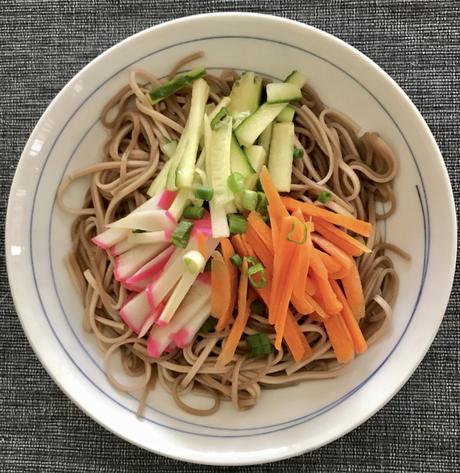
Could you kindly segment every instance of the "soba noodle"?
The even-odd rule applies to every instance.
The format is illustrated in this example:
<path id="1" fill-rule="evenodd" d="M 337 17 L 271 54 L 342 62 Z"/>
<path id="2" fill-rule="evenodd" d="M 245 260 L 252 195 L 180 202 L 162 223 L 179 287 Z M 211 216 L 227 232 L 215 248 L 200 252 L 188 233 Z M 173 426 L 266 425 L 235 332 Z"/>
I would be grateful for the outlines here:
<path id="1" fill-rule="evenodd" d="M 230 400 L 237 409 L 249 409 L 257 403 L 263 388 L 279 388 L 308 380 L 331 378 L 339 375 L 344 368 L 337 361 L 323 326 L 306 316 L 295 315 L 313 350 L 309 359 L 299 363 L 294 361 L 289 351 L 283 349 L 262 359 L 250 358 L 245 342 L 240 343 L 231 364 L 216 368 L 216 360 L 229 333 L 228 329 L 218 333 L 199 333 L 187 348 L 166 354 L 157 359 L 148 358 L 145 338 L 137 338 L 118 316 L 129 294 L 114 278 L 114 261 L 112 256 L 91 243 L 91 238 L 105 229 L 105 225 L 127 214 L 147 200 L 146 190 L 167 159 L 159 148 L 159 140 L 179 138 L 184 128 L 191 101 L 191 88 L 187 87 L 152 107 L 145 93 L 161 82 L 148 71 L 133 70 L 126 85 L 102 108 L 101 123 L 108 129 L 109 137 L 103 148 L 101 162 L 66 176 L 58 192 L 58 203 L 63 210 L 76 216 L 71 228 L 72 249 L 66 259 L 66 264 L 84 305 L 83 329 L 94 334 L 100 348 L 105 352 L 105 365 L 108 378 L 117 389 L 128 392 L 142 391 L 139 410 L 140 414 L 148 394 L 158 380 L 172 395 L 178 406 L 187 412 L 198 415 L 210 415 L 219 408 L 221 400 Z M 290 196 L 312 203 L 322 191 L 328 191 L 332 197 L 325 206 L 337 213 L 351 215 L 371 223 L 374 230 L 368 239 L 360 239 L 373 251 L 360 257 L 357 263 L 362 281 L 367 313 L 359 324 L 369 345 L 382 335 L 391 317 L 391 308 L 398 293 L 398 278 L 388 251 L 408 259 L 407 254 L 383 240 L 377 221 L 386 219 L 395 211 L 396 203 L 392 182 L 398 170 L 398 162 L 392 150 L 376 132 L 369 132 L 359 135 L 359 126 L 342 113 L 323 104 L 315 91 L 304 85 L 302 99 L 295 107 L 296 146 L 304 150 L 303 159 L 295 159 Z M 205 75 L 211 89 L 209 103 L 216 103 L 229 93 L 238 75 L 235 71 L 226 70 L 219 76 Z M 91 180 L 81 209 L 70 208 L 64 203 L 63 194 L 72 182 L 84 176 Z M 265 332 L 273 342 L 275 336 L 273 328 L 263 316 L 252 313 L 244 333 Z M 134 379 L 127 386 L 118 381 L 111 370 L 111 357 L 116 353 L 121 354 L 123 370 Z M 213 402 L 208 409 L 198 409 L 185 403 L 182 398 L 189 391 L 209 397 Z M 203 56 L 197 53 L 181 61 L 172 71 L 171 76 L 189 62 Z"/>

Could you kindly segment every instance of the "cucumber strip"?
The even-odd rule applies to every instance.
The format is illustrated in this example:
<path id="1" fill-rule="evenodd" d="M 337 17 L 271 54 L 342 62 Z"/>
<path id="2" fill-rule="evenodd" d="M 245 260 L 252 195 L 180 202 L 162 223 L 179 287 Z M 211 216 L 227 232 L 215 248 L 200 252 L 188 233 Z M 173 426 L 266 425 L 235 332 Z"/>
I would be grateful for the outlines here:
<path id="1" fill-rule="evenodd" d="M 163 153 L 169 158 L 172 158 L 177 148 L 177 144 L 178 144 L 177 140 L 166 140 L 160 143 L 160 148 Z"/>
<path id="2" fill-rule="evenodd" d="M 294 118 L 295 113 L 295 109 L 289 106 L 288 106 L 278 115 L 277 120 L 279 122 L 292 122 Z"/>
<path id="3" fill-rule="evenodd" d="M 287 103 L 271 104 L 265 103 L 258 108 L 255 112 L 244 120 L 235 130 L 235 135 L 240 145 L 247 146 L 252 145 L 264 130 L 279 114 L 282 110 L 286 107 Z"/>
<path id="4" fill-rule="evenodd" d="M 258 140 L 259 145 L 261 145 L 265 150 L 268 155 L 269 152 L 270 144 L 273 126 L 273 123 L 270 123 L 263 131 L 260 136 Z"/>
<path id="5" fill-rule="evenodd" d="M 211 218 L 212 234 L 213 238 L 228 237 L 230 234 L 227 218 L 227 214 L 225 210 L 225 206 L 215 204 L 214 198 L 209 203 Z"/>
<path id="6" fill-rule="evenodd" d="M 253 145 L 245 149 L 247 155 L 252 167 L 256 172 L 246 177 L 245 182 L 246 188 L 251 190 L 255 188 L 260 171 L 266 162 L 267 154 L 264 148 L 260 145 Z"/>
<path id="7" fill-rule="evenodd" d="M 256 111 L 260 104 L 262 89 L 262 79 L 254 74 L 253 72 L 244 72 L 241 76 L 234 84 L 230 95 L 231 102 L 228 107 L 229 113 L 234 118 L 234 127 L 236 127 L 247 117 Z"/>
<path id="8" fill-rule="evenodd" d="M 165 163 L 163 167 L 159 173 L 155 178 L 149 188 L 147 193 L 151 198 L 159 192 L 164 190 L 166 187 L 169 169 L 171 165 L 171 159 Z"/>
<path id="9" fill-rule="evenodd" d="M 291 121 L 290 123 L 274 123 L 269 156 L 268 169 L 273 182 L 276 188 L 280 192 L 290 192 L 293 157 L 294 141 L 294 125 Z"/>
<path id="10" fill-rule="evenodd" d="M 207 113 L 209 117 L 210 123 L 222 109 L 223 108 L 228 108 L 228 107 L 231 102 L 231 101 L 230 97 L 225 97 L 221 99 L 221 100 L 213 109 L 210 113 Z"/>
<path id="11" fill-rule="evenodd" d="M 267 103 L 279 103 L 302 99 L 301 89 L 297 85 L 289 83 L 270 83 L 266 85 L 267 99 Z"/>
<path id="12" fill-rule="evenodd" d="M 152 103 L 154 104 L 173 94 L 184 87 L 190 84 L 196 80 L 202 77 L 206 74 L 205 68 L 201 66 L 189 71 L 191 72 L 176 75 L 174 78 L 168 81 L 160 86 L 153 89 L 149 92 L 149 96 Z"/>
<path id="13" fill-rule="evenodd" d="M 247 177 L 255 172 L 248 159 L 248 157 L 244 151 L 240 146 L 234 134 L 232 134 L 231 145 L 231 153 L 230 157 L 231 167 L 231 172 L 239 172 L 243 177 Z"/>
<path id="14" fill-rule="evenodd" d="M 205 106 L 209 95 L 209 85 L 202 79 L 198 79 L 193 83 L 191 105 L 190 111 L 185 128 L 173 157 L 173 162 L 168 177 L 168 190 L 176 190 L 177 187 L 184 188 L 191 188 L 193 181 L 194 171 L 200 137 Z"/>
<path id="15" fill-rule="evenodd" d="M 285 83 L 289 83 L 293 84 L 297 86 L 301 89 L 306 83 L 307 79 L 305 75 L 296 70 L 293 70 L 284 81 Z"/>
<path id="16" fill-rule="evenodd" d="M 208 180 L 208 184 L 213 188 L 213 196 L 211 200 L 215 206 L 222 206 L 233 199 L 233 197 L 227 185 L 227 180 L 231 173 L 230 160 L 231 138 L 231 127 L 232 121 L 231 117 L 227 117 L 216 130 L 211 130 L 209 118 L 205 115 L 204 120 L 205 148 L 205 167 Z"/>

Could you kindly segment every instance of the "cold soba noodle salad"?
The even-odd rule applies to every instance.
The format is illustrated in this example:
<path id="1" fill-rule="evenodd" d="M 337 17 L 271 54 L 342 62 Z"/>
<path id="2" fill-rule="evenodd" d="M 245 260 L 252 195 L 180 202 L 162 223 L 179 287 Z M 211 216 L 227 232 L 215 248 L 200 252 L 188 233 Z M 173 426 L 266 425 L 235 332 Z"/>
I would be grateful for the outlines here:
<path id="1" fill-rule="evenodd" d="M 264 388 L 279 388 L 304 381 L 338 376 L 346 365 L 380 337 L 389 322 L 399 283 L 388 250 L 408 259 L 408 255 L 383 239 L 376 222 L 389 218 L 396 206 L 392 184 L 398 169 L 396 156 L 377 132 L 359 133 L 359 127 L 342 113 L 323 104 L 302 73 L 294 71 L 282 82 L 271 82 L 251 72 L 223 71 L 218 77 L 207 73 L 201 66 L 179 75 L 180 68 L 203 55 L 199 52 L 181 61 L 166 80 L 160 81 L 148 71 L 132 70 L 128 83 L 105 105 L 100 118 L 110 135 L 102 151 L 103 161 L 69 175 L 58 190 L 60 208 L 77 215 L 71 229 L 72 249 L 65 262 L 84 303 L 83 329 L 94 334 L 105 355 L 106 374 L 115 387 L 125 392 L 142 392 L 139 413 L 157 380 L 170 392 L 179 407 L 196 415 L 209 415 L 218 410 L 221 400 L 230 400 L 238 410 L 255 406 Z M 62 197 L 69 183 L 84 176 L 91 178 L 82 209 L 68 208 Z M 127 386 L 112 374 L 112 355 L 121 355 L 123 370 L 134 378 Z M 209 397 L 211 407 L 199 410 L 183 398 L 189 391 Z"/>

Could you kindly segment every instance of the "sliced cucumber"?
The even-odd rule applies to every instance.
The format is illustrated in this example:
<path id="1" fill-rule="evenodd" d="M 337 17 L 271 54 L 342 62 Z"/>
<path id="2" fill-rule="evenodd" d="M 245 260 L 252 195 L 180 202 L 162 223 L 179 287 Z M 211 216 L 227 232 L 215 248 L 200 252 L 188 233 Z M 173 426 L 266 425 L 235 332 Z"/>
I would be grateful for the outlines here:
<path id="1" fill-rule="evenodd" d="M 195 163 L 201 134 L 201 130 L 205 108 L 209 93 L 209 85 L 202 79 L 198 79 L 193 83 L 191 105 L 189 114 L 185 128 L 173 157 L 171 167 L 168 176 L 168 180 L 167 184 L 168 190 L 175 190 L 178 188 L 190 188 L 193 182 Z"/>
<path id="2" fill-rule="evenodd" d="M 149 188 L 147 194 L 152 197 L 161 191 L 163 191 L 166 187 L 169 169 L 171 165 L 171 159 L 165 163 L 163 167 L 159 173 L 155 178 Z"/>
<path id="3" fill-rule="evenodd" d="M 231 166 L 231 172 L 239 172 L 244 178 L 254 173 L 255 171 L 251 165 L 246 154 L 240 146 L 235 136 L 232 133 L 231 152 L 230 158 Z"/>
<path id="4" fill-rule="evenodd" d="M 234 127 L 236 127 L 247 117 L 256 111 L 260 103 L 262 88 L 262 79 L 252 72 L 247 72 L 242 74 L 240 78 L 233 86 L 230 96 L 231 103 L 228 106 L 229 114 L 234 118 Z"/>
<path id="5" fill-rule="evenodd" d="M 169 158 L 172 158 L 176 150 L 178 142 L 175 140 L 166 140 L 161 143 L 160 144 L 160 148 L 163 153 Z"/>
<path id="6" fill-rule="evenodd" d="M 264 148 L 260 145 L 253 145 L 245 149 L 246 154 L 253 169 L 254 169 L 255 173 L 247 176 L 245 180 L 245 184 L 246 188 L 251 190 L 255 188 L 260 171 L 266 162 L 267 154 Z"/>
<path id="7" fill-rule="evenodd" d="M 305 84 L 307 81 L 307 79 L 305 75 L 296 70 L 295 70 L 289 74 L 286 78 L 284 82 L 287 83 L 293 84 L 297 86 L 301 89 Z"/>
<path id="8" fill-rule="evenodd" d="M 280 192 L 290 192 L 293 157 L 294 141 L 294 125 L 291 121 L 290 123 L 274 123 L 268 163 L 268 169 L 273 182 L 276 188 Z"/>
<path id="9" fill-rule="evenodd" d="M 273 123 L 270 123 L 264 130 L 261 134 L 258 141 L 259 145 L 261 145 L 265 150 L 268 155 L 269 151 L 271 138 L 272 133 Z M 283 111 L 280 113 L 283 113 L 284 109 Z"/>
<path id="10" fill-rule="evenodd" d="M 278 116 L 276 120 L 279 122 L 292 122 L 295 114 L 295 109 L 289 106 L 287 106 Z"/>
<path id="11" fill-rule="evenodd" d="M 209 119 L 211 123 L 212 121 L 216 116 L 223 108 L 227 108 L 228 111 L 228 107 L 231 102 L 231 101 L 230 97 L 223 97 L 220 102 L 216 105 L 214 107 L 211 113 L 208 113 Z"/>
<path id="12" fill-rule="evenodd" d="M 194 69 L 187 73 L 177 75 L 172 79 L 168 81 L 160 86 L 153 89 L 149 92 L 149 96 L 152 103 L 154 104 L 173 94 L 187 85 L 191 84 L 194 81 L 202 77 L 206 74 L 205 68 L 201 66 Z"/>
<path id="13" fill-rule="evenodd" d="M 267 103 L 279 103 L 292 101 L 299 100 L 302 96 L 300 88 L 297 85 L 289 83 L 270 83 L 266 85 L 267 99 Z"/>
<path id="14" fill-rule="evenodd" d="M 269 104 L 265 103 L 258 108 L 255 112 L 244 120 L 235 130 L 235 135 L 240 145 L 247 146 L 252 145 L 268 125 L 270 125 L 273 121 L 286 106 L 286 103 Z"/>

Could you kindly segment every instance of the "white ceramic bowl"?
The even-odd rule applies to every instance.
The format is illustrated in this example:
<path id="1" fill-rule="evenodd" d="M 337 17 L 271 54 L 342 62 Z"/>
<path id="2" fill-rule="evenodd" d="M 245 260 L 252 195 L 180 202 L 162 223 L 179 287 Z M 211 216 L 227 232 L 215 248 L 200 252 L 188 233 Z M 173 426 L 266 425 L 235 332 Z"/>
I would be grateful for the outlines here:
<path id="1" fill-rule="evenodd" d="M 6 247 L 9 278 L 18 314 L 32 346 L 48 372 L 65 393 L 84 411 L 109 430 L 135 444 L 164 455 L 192 462 L 211 464 L 250 464 L 278 460 L 317 448 L 343 435 L 363 422 L 389 401 L 414 371 L 429 348 L 444 314 L 453 278 L 456 248 L 456 226 L 453 199 L 447 173 L 435 141 L 421 116 L 405 94 L 378 66 L 347 44 L 319 30 L 288 20 L 262 15 L 230 13 L 189 17 L 164 24 L 142 32 L 113 47 L 93 61 L 69 82 L 50 105 L 35 128 L 22 154 L 11 191 L 7 217 Z M 63 265 L 63 256 L 69 248 L 69 227 L 71 219 L 55 207 L 55 192 L 64 175 L 71 170 L 99 160 L 101 147 L 106 135 L 98 120 L 102 105 L 126 81 L 131 67 L 143 67 L 163 77 L 178 59 L 196 50 L 204 50 L 207 57 L 201 62 L 211 71 L 227 68 L 251 70 L 280 79 L 295 67 L 304 72 L 326 103 L 347 113 L 366 130 L 378 130 L 397 153 L 401 167 L 396 183 L 398 209 L 385 228 L 387 239 L 410 252 L 413 258 L 409 264 L 394 258 L 402 283 L 390 329 L 382 340 L 353 362 L 342 376 L 333 380 L 315 381 L 281 390 L 264 392 L 258 407 L 246 412 L 236 412 L 228 402 L 214 416 L 207 418 L 194 417 L 180 411 L 166 393 L 157 388 L 150 397 L 144 419 L 136 418 L 137 399 L 113 389 L 104 376 L 101 355 L 92 337 L 81 330 L 82 308 Z M 85 182 L 73 187 L 67 199 L 77 205 L 82 201 Z"/>

